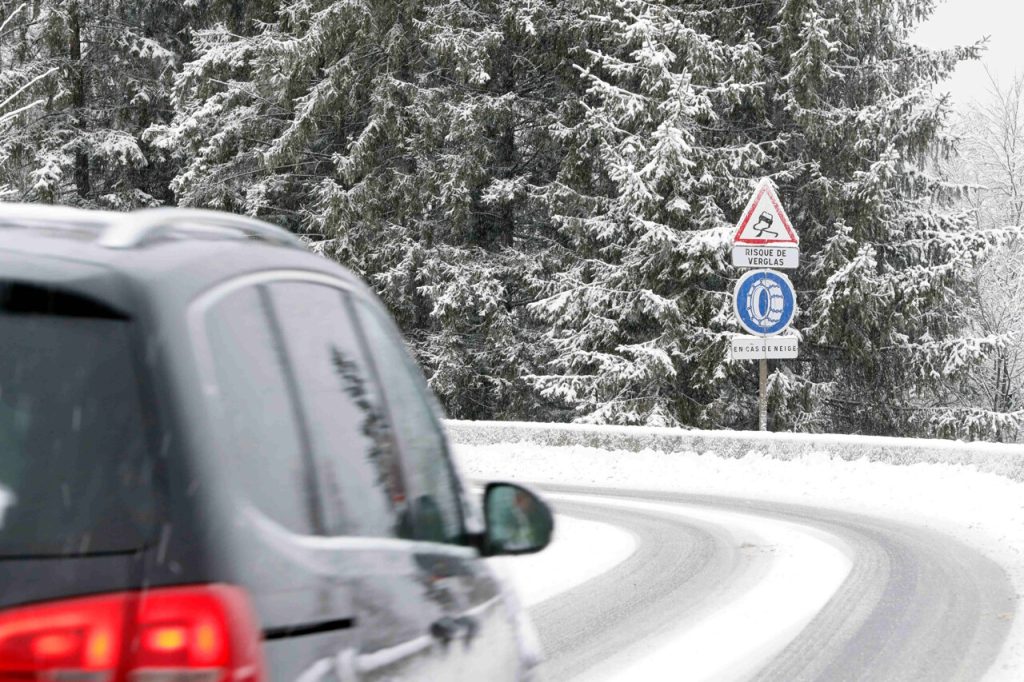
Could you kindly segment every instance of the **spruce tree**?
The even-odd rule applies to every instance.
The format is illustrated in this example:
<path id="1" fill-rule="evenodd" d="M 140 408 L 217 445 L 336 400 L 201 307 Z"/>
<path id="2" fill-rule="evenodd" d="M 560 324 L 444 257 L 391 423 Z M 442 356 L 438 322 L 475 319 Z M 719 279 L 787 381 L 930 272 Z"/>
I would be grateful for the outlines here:
<path id="1" fill-rule="evenodd" d="M 960 139 L 955 156 L 940 166 L 953 180 L 970 184 L 973 190 L 964 197 L 963 205 L 981 228 L 1002 228 L 1012 235 L 1008 243 L 985 260 L 975 273 L 965 337 L 974 341 L 957 360 L 968 368 L 957 373 L 958 380 L 947 386 L 948 403 L 955 409 L 934 410 L 932 422 L 942 434 L 954 437 L 982 438 L 1012 442 L 1024 436 L 1024 233 L 1024 75 L 1019 75 L 1004 86 L 993 78 L 985 98 L 962 113 L 953 129 Z"/>
<path id="2" fill-rule="evenodd" d="M 168 95 L 178 54 L 188 43 L 179 33 L 188 21 L 189 13 L 170 0 L 143 3 L 90 0 L 42 0 L 32 3 L 5 3 L 7 20 L 0 45 L 0 68 L 4 74 L 0 87 L 18 116 L 0 140 L 0 184 L 6 187 L 8 198 L 26 201 L 56 202 L 121 209 L 163 203 L 170 198 L 167 191 L 168 172 L 141 138 L 142 132 L 158 119 L 169 118 Z"/>
<path id="3" fill-rule="evenodd" d="M 153 139 L 170 154 L 178 154 L 183 168 L 172 184 L 179 202 L 265 216 L 306 235 L 317 250 L 355 269 L 371 283 L 397 317 L 429 375 L 431 384 L 454 416 L 485 417 L 521 414 L 531 397 L 519 381 L 520 368 L 531 361 L 530 336 L 521 323 L 522 310 L 540 273 L 544 207 L 536 188 L 551 180 L 557 157 L 549 131 L 554 108 L 566 92 L 557 85 L 562 76 L 549 48 L 564 39 L 552 7 L 520 0 L 471 4 L 457 1 L 338 3 L 320 0 L 285 3 L 258 21 L 232 29 L 225 24 L 197 33 L 197 58 L 185 66 L 176 86 L 180 112 L 171 125 L 152 130 Z"/>
<path id="4" fill-rule="evenodd" d="M 776 363 L 770 389 L 775 428 L 889 433 L 928 432 L 944 381 L 966 365 L 950 364 L 972 341 L 960 338 L 957 314 L 974 262 L 1000 235 L 978 231 L 949 207 L 958 189 L 925 172 L 926 158 L 947 143 L 942 132 L 948 110 L 933 88 L 972 48 L 931 53 L 910 43 L 910 30 L 931 12 L 931 1 L 790 0 L 765 3 L 634 2 L 618 0 L 591 10 L 598 42 L 578 63 L 589 88 L 578 115 L 564 128 L 573 148 L 562 165 L 565 188 L 554 200 L 565 260 L 534 312 L 550 326 L 548 372 L 533 377 L 541 393 L 574 406 L 578 419 L 603 422 L 754 427 L 752 365 L 727 361 L 725 339 L 738 330 L 727 302 L 738 272 L 726 264 L 730 231 L 758 175 L 773 179 L 801 236 L 802 266 L 794 275 L 801 311 L 794 326 L 804 335 L 800 361 Z"/>
<path id="5" fill-rule="evenodd" d="M 929 425 L 936 410 L 942 411 L 941 386 L 967 367 L 956 361 L 975 340 L 960 337 L 973 265 L 1004 235 L 978 229 L 952 205 L 960 190 L 928 171 L 930 156 L 950 149 L 944 130 L 950 111 L 944 98 L 936 95 L 936 86 L 963 59 L 977 55 L 974 47 L 933 53 L 910 42 L 912 28 L 930 14 L 934 3 L 923 1 L 826 2 L 810 0 L 783 4 L 775 53 L 781 77 L 773 117 L 775 127 L 792 135 L 783 157 L 793 200 L 790 214 L 799 225 L 807 259 L 795 278 L 798 288 L 807 292 L 800 321 L 807 341 L 802 376 L 814 394 L 829 430 L 903 435 L 935 432 Z"/>
<path id="6" fill-rule="evenodd" d="M 588 422 L 663 425 L 700 424 L 731 371 L 721 363 L 730 308 L 724 246 L 728 238 L 728 220 L 722 207 L 737 203 L 748 187 L 747 176 L 758 174 L 764 155 L 755 145 L 739 144 L 707 134 L 730 103 L 754 97 L 752 65 L 758 46 L 744 40 L 734 45 L 690 29 L 689 14 L 670 4 L 620 0 L 590 10 L 590 34 L 598 37 L 592 48 L 579 54 L 577 67 L 586 92 L 560 122 L 559 134 L 567 148 L 557 184 L 548 194 L 560 248 L 553 254 L 559 271 L 543 287 L 544 298 L 530 308 L 547 329 L 548 372 L 530 377 L 541 395 L 573 407 L 576 418 Z"/>
<path id="7" fill-rule="evenodd" d="M 802 265 L 794 274 L 801 310 L 794 327 L 803 335 L 800 360 L 774 363 L 769 392 L 775 429 L 937 433 L 950 415 L 943 390 L 971 367 L 983 341 L 963 335 L 962 295 L 975 260 L 1001 236 L 977 229 L 949 208 L 958 188 L 929 173 L 924 159 L 949 145 L 943 130 L 948 111 L 934 86 L 974 48 L 932 52 L 912 45 L 909 32 L 933 10 L 931 0 L 774 0 L 764 3 L 654 0 L 516 0 L 335 3 L 328 0 L 222 2 L 208 8 L 215 23 L 195 32 L 194 55 L 177 78 L 174 122 L 153 127 L 146 138 L 181 169 L 170 185 L 178 202 L 266 216 L 306 236 L 317 250 L 355 268 L 379 292 L 398 319 L 453 416 L 510 417 L 715 427 L 753 427 L 756 383 L 751 364 L 727 360 L 728 337 L 739 331 L 729 301 L 737 272 L 727 259 L 732 226 L 759 177 L 768 176 L 778 188 L 801 237 Z"/>

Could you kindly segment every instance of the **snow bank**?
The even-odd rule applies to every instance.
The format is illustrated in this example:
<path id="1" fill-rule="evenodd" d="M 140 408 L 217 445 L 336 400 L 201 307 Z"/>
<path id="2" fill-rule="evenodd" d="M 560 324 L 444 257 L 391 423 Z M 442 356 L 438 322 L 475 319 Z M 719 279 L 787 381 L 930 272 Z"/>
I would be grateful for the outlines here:
<path id="1" fill-rule="evenodd" d="M 809 457 L 877 462 L 898 465 L 909 465 L 922 463 L 966 465 L 980 472 L 997 474 L 1018 481 L 1024 481 L 1024 446 L 989 443 L 970 443 L 948 440 L 895 438 L 849 435 L 688 430 L 669 428 L 603 426 L 520 422 L 480 422 L 449 420 L 446 425 L 454 442 L 464 445 L 485 445 L 501 443 L 526 443 L 548 446 L 583 446 L 617 451 L 713 454 L 722 458 L 734 459 L 756 454 L 772 459 L 789 461 Z"/>

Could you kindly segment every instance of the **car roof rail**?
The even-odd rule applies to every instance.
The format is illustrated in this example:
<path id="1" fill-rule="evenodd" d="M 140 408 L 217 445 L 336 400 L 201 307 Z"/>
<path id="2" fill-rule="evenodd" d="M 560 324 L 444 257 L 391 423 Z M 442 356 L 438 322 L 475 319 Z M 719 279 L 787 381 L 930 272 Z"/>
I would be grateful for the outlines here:
<path id="1" fill-rule="evenodd" d="M 34 226 L 39 225 L 54 229 L 67 229 L 72 230 L 95 229 L 109 223 L 124 214 L 106 210 L 89 210 L 76 207 L 15 202 L 0 202 L 0 224 L 13 226 L 18 225 Z"/>
<path id="2" fill-rule="evenodd" d="M 241 236 L 261 240 L 271 243 L 305 250 L 305 245 L 297 236 L 282 228 L 250 217 L 210 210 L 163 207 L 135 211 L 127 213 L 107 226 L 97 240 L 97 244 L 112 249 L 127 249 L 139 247 L 152 240 L 164 236 L 180 235 L 188 233 L 215 236 Z"/>

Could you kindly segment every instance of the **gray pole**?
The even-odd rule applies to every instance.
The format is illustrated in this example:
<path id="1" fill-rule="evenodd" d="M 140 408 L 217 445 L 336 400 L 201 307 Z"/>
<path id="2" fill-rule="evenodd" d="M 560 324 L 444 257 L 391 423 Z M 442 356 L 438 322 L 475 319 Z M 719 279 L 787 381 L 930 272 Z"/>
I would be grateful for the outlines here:
<path id="1" fill-rule="evenodd" d="M 768 364 L 766 359 L 759 360 L 759 394 L 758 411 L 759 431 L 767 431 L 767 399 L 766 395 L 767 385 L 767 366 Z"/>

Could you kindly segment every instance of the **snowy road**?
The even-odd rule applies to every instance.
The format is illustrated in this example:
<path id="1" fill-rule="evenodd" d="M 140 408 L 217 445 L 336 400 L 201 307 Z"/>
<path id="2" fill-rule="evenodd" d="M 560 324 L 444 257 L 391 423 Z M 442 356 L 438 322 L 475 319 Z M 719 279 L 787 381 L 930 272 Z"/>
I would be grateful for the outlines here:
<path id="1" fill-rule="evenodd" d="M 1012 620 L 1015 594 L 1000 567 L 957 541 L 925 529 L 850 513 L 773 503 L 666 493 L 564 487 L 543 485 L 559 514 L 618 527 L 636 541 L 624 549 L 622 539 L 613 568 L 535 604 L 530 609 L 548 654 L 547 680 L 612 680 L 980 680 L 998 652 Z M 521 568 L 526 572 L 558 574 L 558 552 L 548 558 L 542 553 Z"/>

